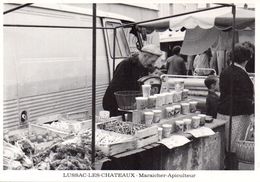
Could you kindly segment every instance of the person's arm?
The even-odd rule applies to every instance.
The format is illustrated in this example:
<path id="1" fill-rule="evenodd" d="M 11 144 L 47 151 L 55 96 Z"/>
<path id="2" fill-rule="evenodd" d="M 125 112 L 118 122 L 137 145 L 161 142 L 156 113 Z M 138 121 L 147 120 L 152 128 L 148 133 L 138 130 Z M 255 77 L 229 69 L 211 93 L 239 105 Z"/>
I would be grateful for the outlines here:
<path id="1" fill-rule="evenodd" d="M 184 61 L 183 58 L 180 65 L 181 69 L 181 73 L 182 75 L 186 75 L 187 73 L 187 69 Z"/>

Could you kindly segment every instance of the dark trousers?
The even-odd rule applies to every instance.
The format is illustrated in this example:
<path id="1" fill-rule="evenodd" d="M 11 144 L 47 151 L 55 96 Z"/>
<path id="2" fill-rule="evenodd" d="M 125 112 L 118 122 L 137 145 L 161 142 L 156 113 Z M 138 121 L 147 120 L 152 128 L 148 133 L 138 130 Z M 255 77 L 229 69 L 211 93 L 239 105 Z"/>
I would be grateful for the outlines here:
<path id="1" fill-rule="evenodd" d="M 236 156 L 236 153 L 230 152 L 226 152 L 225 161 L 225 169 L 228 170 L 238 170 L 238 160 Z"/>

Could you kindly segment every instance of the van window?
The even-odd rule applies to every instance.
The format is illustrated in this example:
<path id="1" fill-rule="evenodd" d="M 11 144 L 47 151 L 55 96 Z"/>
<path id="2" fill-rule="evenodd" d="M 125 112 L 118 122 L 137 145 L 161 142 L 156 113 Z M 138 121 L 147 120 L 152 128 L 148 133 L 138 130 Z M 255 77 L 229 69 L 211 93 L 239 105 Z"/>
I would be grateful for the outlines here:
<path id="1" fill-rule="evenodd" d="M 127 40 L 126 39 L 125 34 L 122 28 L 118 28 L 116 34 L 116 41 L 115 58 L 124 58 L 129 56 L 130 54 L 130 52 Z M 113 54 L 114 30 L 112 29 L 106 29 L 107 33 L 109 45 L 110 56 L 113 58 Z M 113 28 L 121 25 L 120 23 L 110 22 L 106 22 L 105 26 L 109 28 Z"/>

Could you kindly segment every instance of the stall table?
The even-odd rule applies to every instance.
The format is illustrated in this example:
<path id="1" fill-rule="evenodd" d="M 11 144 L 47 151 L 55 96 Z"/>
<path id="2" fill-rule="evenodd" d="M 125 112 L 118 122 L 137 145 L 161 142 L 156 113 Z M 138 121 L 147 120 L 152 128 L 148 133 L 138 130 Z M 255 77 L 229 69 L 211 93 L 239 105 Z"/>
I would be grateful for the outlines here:
<path id="1" fill-rule="evenodd" d="M 148 145 L 139 149 L 134 150 L 111 156 L 111 160 L 103 164 L 102 169 L 105 170 L 220 170 L 224 169 L 225 141 L 225 125 L 226 121 L 216 119 L 211 123 L 206 123 L 205 126 L 211 128 L 215 133 L 214 135 L 200 138 L 194 138 L 191 134 L 187 133 L 182 134 L 186 137 L 192 141 L 178 148 L 169 149 L 163 145 L 158 143 Z"/>

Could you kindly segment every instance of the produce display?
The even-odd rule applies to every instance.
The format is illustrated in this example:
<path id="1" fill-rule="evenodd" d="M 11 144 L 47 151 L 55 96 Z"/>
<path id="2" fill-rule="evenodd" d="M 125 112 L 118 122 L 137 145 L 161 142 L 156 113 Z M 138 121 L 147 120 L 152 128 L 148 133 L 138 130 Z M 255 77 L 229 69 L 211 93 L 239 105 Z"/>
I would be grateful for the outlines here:
<path id="1" fill-rule="evenodd" d="M 3 160 L 4 170 L 9 170 L 7 169 L 16 170 L 29 169 L 33 167 L 33 164 L 29 157 L 25 155 L 21 148 L 17 143 L 14 145 L 11 144 L 5 141 L 4 140 L 3 151 Z"/>
<path id="2" fill-rule="evenodd" d="M 96 144 L 99 145 L 107 145 L 119 143 L 133 140 L 133 138 L 128 136 L 129 135 L 122 135 L 117 133 L 111 132 L 105 132 L 101 130 L 96 130 Z"/>
<path id="3" fill-rule="evenodd" d="M 94 168 L 91 164 L 91 130 L 87 130 L 87 131 L 76 136 L 72 136 L 72 135 L 65 139 L 58 138 L 54 139 L 52 135 L 51 138 L 48 134 L 42 135 L 37 136 L 35 140 L 34 134 L 30 136 L 21 138 L 17 137 L 17 141 L 4 141 L 4 170 L 13 169 L 20 170 L 27 169 L 50 170 L 90 170 Z M 105 158 L 104 154 L 98 149 L 96 149 L 95 157 L 97 162 L 98 161 Z M 37 150 L 36 145 L 49 144 L 42 150 Z M 50 144 L 47 138 L 55 141 Z"/>
<path id="4" fill-rule="evenodd" d="M 69 131 L 70 130 L 69 125 L 67 122 L 63 121 L 59 121 L 57 122 L 52 122 L 50 125 L 51 127 L 61 130 L 65 131 Z"/>
<path id="5" fill-rule="evenodd" d="M 114 120 L 116 121 L 112 121 L 104 123 L 98 125 L 98 128 L 109 131 L 112 131 L 118 133 L 124 134 L 133 135 L 138 131 L 146 128 L 146 126 L 141 124 L 131 123 L 133 122 L 126 122 L 118 121 Z"/>

